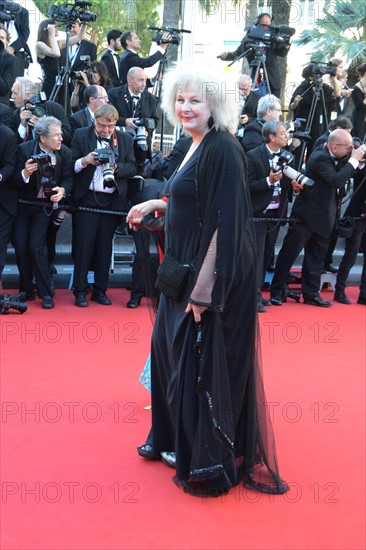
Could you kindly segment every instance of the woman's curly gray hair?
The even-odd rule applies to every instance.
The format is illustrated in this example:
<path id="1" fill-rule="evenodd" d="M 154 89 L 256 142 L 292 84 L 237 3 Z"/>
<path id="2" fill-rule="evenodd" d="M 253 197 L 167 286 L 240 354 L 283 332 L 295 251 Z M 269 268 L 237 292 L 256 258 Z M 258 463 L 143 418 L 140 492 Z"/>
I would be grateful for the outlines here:
<path id="1" fill-rule="evenodd" d="M 180 123 L 175 113 L 175 104 L 177 95 L 192 86 L 205 103 L 207 101 L 213 120 L 213 126 L 218 130 L 222 130 L 233 132 L 237 129 L 241 107 L 239 90 L 237 80 L 230 83 L 230 78 L 227 78 L 211 69 L 206 69 L 202 67 L 197 67 L 185 65 L 176 65 L 173 69 L 169 70 L 164 77 L 162 89 L 162 108 L 170 122 L 174 125 L 178 125 Z"/>

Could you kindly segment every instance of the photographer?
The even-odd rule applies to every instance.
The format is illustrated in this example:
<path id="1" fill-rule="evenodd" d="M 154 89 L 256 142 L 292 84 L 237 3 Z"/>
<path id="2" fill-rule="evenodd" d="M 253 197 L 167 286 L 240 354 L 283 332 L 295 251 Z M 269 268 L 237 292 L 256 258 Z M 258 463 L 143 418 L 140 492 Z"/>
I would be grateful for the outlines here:
<path id="1" fill-rule="evenodd" d="M 70 117 L 70 124 L 74 132 L 77 128 L 81 128 L 94 125 L 95 112 L 99 106 L 104 105 L 108 103 L 108 96 L 106 90 L 102 86 L 92 85 L 86 88 L 85 88 L 83 101 L 87 106 L 83 109 L 79 110 Z"/>
<path id="2" fill-rule="evenodd" d="M 14 55 L 9 54 L 6 49 L 8 45 L 9 36 L 8 32 L 2 24 L 0 24 L 0 102 L 8 106 L 11 89 L 16 77 L 17 60 Z"/>
<path id="3" fill-rule="evenodd" d="M 75 74 L 79 75 L 74 82 L 75 86 L 71 96 L 70 105 L 74 112 L 85 107 L 84 96 L 85 90 L 92 84 L 102 86 L 107 91 L 112 87 L 107 69 L 104 63 L 100 61 L 93 61 L 87 70 L 79 71 Z"/>
<path id="4" fill-rule="evenodd" d="M 132 67 L 129 71 L 127 77 L 127 84 L 109 90 L 108 94 L 110 103 L 116 108 L 119 114 L 117 125 L 124 127 L 134 134 L 134 151 L 136 160 L 138 167 L 138 174 L 143 175 L 144 164 L 147 157 L 151 160 L 151 147 L 153 130 L 152 126 L 155 128 L 158 122 L 158 117 L 156 109 L 156 101 L 154 96 L 150 92 L 146 91 L 146 85 L 147 77 L 144 71 L 138 67 Z"/>
<path id="5" fill-rule="evenodd" d="M 60 120 L 62 125 L 63 139 L 64 143 L 68 146 L 71 142 L 72 132 L 69 120 L 62 106 L 55 102 L 47 101 L 42 101 L 38 95 L 38 86 L 30 79 L 26 77 L 18 77 L 12 87 L 11 101 L 13 102 L 15 109 L 13 115 L 16 134 L 19 143 L 32 140 L 35 137 L 34 132 L 36 123 L 40 121 L 44 116 L 52 116 Z"/>
<path id="6" fill-rule="evenodd" d="M 279 69 L 277 60 L 277 56 L 286 57 L 289 51 L 290 47 L 289 41 L 278 43 L 275 41 L 271 40 L 266 48 L 262 42 L 261 44 L 264 54 L 270 89 L 268 92 L 278 97 L 281 95 L 281 82 L 279 74 Z M 248 38 L 249 30 L 239 46 L 234 52 L 223 52 L 217 56 L 226 61 L 232 61 L 243 54 L 246 50 L 251 49 L 245 56 L 252 67 L 252 76 L 253 80 L 257 69 L 257 65 L 252 66 L 252 62 L 255 63 L 255 50 L 253 42 Z M 255 27 L 266 30 L 270 30 L 273 17 L 267 13 L 263 13 L 258 16 Z M 256 81 L 252 83 L 256 86 Z M 290 35 L 285 37 L 289 39 Z"/>
<path id="7" fill-rule="evenodd" d="M 8 8 L 5 13 L 9 14 L 9 18 L 3 23 L 10 36 L 10 39 L 7 48 L 7 52 L 12 55 L 15 55 L 17 62 L 16 76 L 24 76 L 24 72 L 32 61 L 32 56 L 29 47 L 27 43 L 30 35 L 29 18 L 29 11 L 20 5 L 15 3 L 10 0 L 6 0 L 5 7 Z M 4 3 L 0 1 L 0 8 Z"/>
<path id="8" fill-rule="evenodd" d="M 19 274 L 19 290 L 26 293 L 26 299 L 34 300 L 33 279 L 33 271 L 35 276 L 38 295 L 42 300 L 42 308 L 51 310 L 54 306 L 53 296 L 54 292 L 51 280 L 47 251 L 46 237 L 51 215 L 58 208 L 58 204 L 72 189 L 72 165 L 71 150 L 62 144 L 62 135 L 61 122 L 54 117 L 48 116 L 38 121 L 35 126 L 35 140 L 20 144 L 17 153 L 17 163 L 14 178 L 15 183 L 19 186 L 19 198 L 31 201 L 38 201 L 39 205 L 20 204 L 14 223 L 13 240 Z"/>
<path id="9" fill-rule="evenodd" d="M 312 188 L 305 188 L 296 199 L 290 216 L 300 221 L 290 226 L 277 259 L 275 271 L 271 286 L 271 304 L 281 306 L 285 298 L 285 292 L 286 284 L 291 267 L 304 247 L 304 257 L 302 269 L 302 288 L 304 303 L 321 307 L 331 307 L 331 302 L 323 300 L 319 293 L 321 275 L 332 231 L 335 223 L 337 208 L 337 191 L 344 187 L 348 179 L 354 175 L 361 159 L 364 157 L 365 145 L 360 146 L 357 150 L 353 148 L 352 138 L 346 130 L 338 129 L 331 133 L 324 149 L 314 151 L 308 160 L 306 175 L 314 180 L 315 184 Z"/>
<path id="10" fill-rule="evenodd" d="M 106 214 L 79 211 L 74 214 L 73 237 L 75 270 L 74 268 L 74 285 L 75 305 L 79 307 L 88 307 L 86 296 L 88 287 L 87 274 L 93 260 L 94 268 L 94 285 L 92 300 L 102 305 L 111 305 L 106 293 L 108 282 L 114 231 L 121 221 L 119 216 L 109 214 L 108 210 L 125 210 L 127 205 L 127 178 L 136 175 L 136 166 L 133 151 L 133 138 L 128 134 L 115 130 L 118 113 L 112 105 L 101 105 L 95 112 L 94 126 L 76 129 L 72 145 L 72 153 L 74 164 L 74 186 L 73 195 L 78 205 L 106 210 Z"/>
<path id="11" fill-rule="evenodd" d="M 265 123 L 270 120 L 278 122 L 282 113 L 281 105 L 279 99 L 271 94 L 267 94 L 259 99 L 257 107 L 257 119 L 249 123 L 245 128 L 244 135 L 241 139 L 241 144 L 245 152 L 247 152 L 263 144 L 262 129 Z"/>
<path id="12" fill-rule="evenodd" d="M 62 65 L 59 64 L 59 59 L 61 56 L 61 48 L 65 47 L 65 39 L 58 39 L 59 27 L 53 19 L 46 19 L 39 24 L 37 41 L 35 45 L 35 49 L 38 61 L 42 68 L 43 76 L 43 80 L 42 91 L 45 92 L 47 98 L 49 98 L 52 92 L 59 74 L 59 70 Z M 77 44 L 83 40 L 86 34 L 87 23 L 82 23 L 77 34 L 70 36 L 69 43 L 69 47 Z"/>
<path id="13" fill-rule="evenodd" d="M 120 60 L 119 71 L 119 78 L 123 86 L 127 83 L 127 78 L 129 70 L 133 67 L 139 67 L 142 69 L 151 67 L 161 60 L 163 58 L 169 43 L 161 43 L 158 47 L 158 51 L 146 58 L 142 58 L 137 54 L 141 48 L 141 41 L 136 32 L 132 31 L 127 31 L 122 34 L 121 39 L 121 44 L 125 51 Z M 164 33 L 162 37 L 168 41 L 171 35 L 168 33 Z"/>
<path id="14" fill-rule="evenodd" d="M 267 222 L 265 218 L 279 218 L 286 217 L 289 191 L 291 185 L 295 192 L 302 190 L 302 186 L 295 181 L 291 180 L 282 173 L 281 167 L 277 163 L 283 149 L 287 143 L 287 131 L 286 126 L 283 122 L 267 121 L 262 128 L 263 144 L 249 152 L 247 156 L 248 166 L 248 180 L 254 217 L 264 218 L 261 222 L 256 222 L 254 226 L 256 235 L 258 268 L 258 312 L 265 312 L 261 291 L 263 285 L 266 272 L 271 260 L 271 256 L 276 242 L 280 227 L 280 223 Z"/>
<path id="15" fill-rule="evenodd" d="M 240 76 L 238 82 L 240 97 L 241 104 L 242 106 L 240 118 L 240 126 L 244 126 L 256 119 L 258 102 L 260 98 L 258 94 L 252 90 L 252 84 L 251 80 L 249 76 L 244 74 Z"/>

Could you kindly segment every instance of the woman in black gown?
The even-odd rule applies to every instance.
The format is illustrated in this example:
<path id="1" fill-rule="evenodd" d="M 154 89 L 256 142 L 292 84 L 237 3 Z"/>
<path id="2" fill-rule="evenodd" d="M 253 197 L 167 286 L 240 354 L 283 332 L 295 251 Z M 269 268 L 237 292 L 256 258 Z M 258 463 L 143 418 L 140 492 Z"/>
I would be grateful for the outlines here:
<path id="1" fill-rule="evenodd" d="M 153 333 L 151 350 L 152 428 L 145 445 L 138 448 L 138 453 L 146 459 L 160 459 L 176 468 L 175 482 L 191 494 L 218 496 L 244 480 L 246 485 L 265 492 L 282 493 L 289 489 L 279 476 L 273 436 L 265 405 L 258 347 L 255 239 L 251 219 L 251 203 L 246 181 L 245 156 L 240 145 L 230 133 L 236 129 L 240 106 L 231 93 L 225 94 L 225 84 L 214 75 L 205 71 L 179 67 L 164 77 L 162 106 L 171 122 L 180 123 L 193 141 L 182 162 L 167 184 L 168 203 L 156 199 L 133 207 L 127 217 L 131 227 L 138 224 L 142 217 L 157 209 L 165 212 L 166 250 L 170 250 L 181 262 L 195 264 L 180 302 L 161 295 Z"/>
<path id="2" fill-rule="evenodd" d="M 358 73 L 360 78 L 354 87 L 352 93 L 352 97 L 354 104 L 354 108 L 351 117 L 353 124 L 353 130 L 352 135 L 358 137 L 363 143 L 366 138 L 366 63 L 363 63 L 358 69 Z"/>

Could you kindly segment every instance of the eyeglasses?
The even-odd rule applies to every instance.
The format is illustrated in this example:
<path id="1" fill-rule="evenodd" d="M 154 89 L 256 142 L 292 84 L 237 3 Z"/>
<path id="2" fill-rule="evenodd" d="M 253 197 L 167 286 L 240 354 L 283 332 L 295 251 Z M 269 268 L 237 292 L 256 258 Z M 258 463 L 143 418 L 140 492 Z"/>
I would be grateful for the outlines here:
<path id="1" fill-rule="evenodd" d="M 344 147 L 349 149 L 354 147 L 353 146 L 352 144 L 351 144 L 334 144 L 339 147 Z"/>
<path id="2" fill-rule="evenodd" d="M 96 119 L 95 122 L 100 128 L 107 129 L 114 129 L 116 125 L 116 123 L 110 124 L 103 124 L 98 121 L 98 119 Z"/>
<path id="3" fill-rule="evenodd" d="M 279 112 L 282 112 L 282 109 L 280 108 L 275 108 L 271 109 L 271 110 Z"/>
<path id="4" fill-rule="evenodd" d="M 55 133 L 53 134 L 49 134 L 45 136 L 47 137 L 51 137 L 49 138 L 58 137 L 62 138 L 63 136 L 63 134 L 61 133 Z"/>
<path id="5" fill-rule="evenodd" d="M 101 99 L 108 100 L 108 96 L 96 96 L 92 99 Z"/>

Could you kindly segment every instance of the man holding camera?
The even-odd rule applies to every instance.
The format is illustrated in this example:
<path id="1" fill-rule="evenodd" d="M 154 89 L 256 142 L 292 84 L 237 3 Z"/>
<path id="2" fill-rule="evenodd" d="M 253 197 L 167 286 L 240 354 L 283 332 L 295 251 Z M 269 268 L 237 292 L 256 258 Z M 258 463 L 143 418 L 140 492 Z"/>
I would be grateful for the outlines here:
<path id="1" fill-rule="evenodd" d="M 55 102 L 47 101 L 42 101 L 38 93 L 38 87 L 32 80 L 26 77 L 18 77 L 12 86 L 11 100 L 14 104 L 15 110 L 13 115 L 17 138 L 19 143 L 35 139 L 35 124 L 45 116 L 52 116 L 60 120 L 62 125 L 63 139 L 66 145 L 70 144 L 72 136 L 72 132 L 69 120 L 62 106 Z"/>
<path id="2" fill-rule="evenodd" d="M 307 162 L 306 175 L 314 180 L 314 187 L 305 187 L 296 199 L 290 216 L 299 221 L 290 226 L 277 259 L 275 271 L 271 286 L 271 304 L 280 306 L 286 299 L 286 284 L 291 267 L 304 247 L 304 257 L 302 269 L 302 291 L 305 304 L 323 307 L 331 307 L 331 302 L 323 300 L 319 293 L 321 274 L 328 247 L 330 237 L 335 223 L 337 208 L 337 191 L 343 188 L 350 177 L 354 175 L 361 159 L 365 156 L 365 144 L 357 149 L 353 149 L 352 138 L 348 132 L 342 129 L 337 129 L 330 134 L 325 148 L 313 152 Z"/>
<path id="3" fill-rule="evenodd" d="M 265 274 L 270 263 L 272 251 L 275 245 L 280 227 L 280 223 L 266 221 L 266 218 L 281 218 L 287 215 L 288 194 L 291 184 L 294 191 L 300 191 L 303 186 L 283 175 L 281 167 L 278 163 L 282 149 L 286 146 L 288 137 L 286 126 L 283 122 L 269 121 L 263 125 L 262 134 L 264 143 L 247 154 L 248 166 L 248 180 L 254 217 L 263 218 L 263 220 L 254 224 L 256 236 L 258 268 L 258 312 L 266 312 L 262 299 L 261 290 L 264 283 Z"/>
<path id="4" fill-rule="evenodd" d="M 279 97 L 281 93 L 281 83 L 278 64 L 277 60 L 277 56 L 286 57 L 289 51 L 290 47 L 289 41 L 285 40 L 284 42 L 277 43 L 277 41 L 270 40 L 267 47 L 263 49 L 264 54 L 265 64 L 269 82 L 269 93 Z M 246 35 L 237 49 L 233 52 L 223 52 L 217 56 L 223 60 L 233 61 L 247 50 L 249 50 L 246 56 L 250 64 L 254 63 L 256 46 Z M 273 17 L 266 12 L 258 16 L 255 27 L 268 31 L 270 30 Z M 257 65 L 252 66 L 252 79 L 256 73 Z M 286 31 L 291 31 L 292 35 L 295 31 L 289 27 L 284 27 Z M 290 38 L 291 34 L 287 37 L 285 32 L 286 38 Z M 253 82 L 254 86 L 257 83 Z"/>
<path id="5" fill-rule="evenodd" d="M 97 48 L 95 44 L 90 41 L 84 39 L 70 46 L 69 47 L 69 66 L 71 71 L 85 71 L 85 58 L 89 56 L 91 62 L 96 60 L 97 52 Z M 70 31 L 70 38 L 77 37 L 81 29 L 81 23 L 77 21 L 74 21 L 71 26 Z M 66 48 L 62 48 L 60 51 L 60 60 L 59 64 L 62 68 L 66 66 Z M 74 84 L 71 79 L 69 86 L 69 93 L 71 93 L 74 87 Z"/>
<path id="6" fill-rule="evenodd" d="M 25 69 L 28 68 L 30 62 L 32 62 L 32 56 L 29 47 L 27 43 L 30 35 L 29 18 L 29 13 L 27 9 L 14 2 L 7 0 L 6 3 L 11 12 L 11 19 L 4 22 L 4 24 L 10 36 L 10 39 L 7 48 L 8 53 L 15 56 L 17 60 L 16 76 L 24 76 Z M 0 2 L 0 8 L 2 3 Z"/>
<path id="7" fill-rule="evenodd" d="M 18 145 L 17 162 L 14 179 L 19 188 L 19 198 L 24 200 L 33 201 L 40 204 L 36 205 L 20 204 L 14 223 L 13 238 L 19 274 L 19 291 L 25 293 L 28 300 L 34 300 L 33 279 L 33 273 L 35 275 L 38 294 L 42 301 L 42 308 L 51 310 L 54 306 L 53 298 L 54 294 L 49 267 L 46 237 L 50 219 L 52 212 L 58 208 L 58 204 L 72 189 L 72 161 L 70 149 L 63 145 L 61 122 L 54 117 L 47 116 L 40 119 L 35 126 L 35 139 Z"/>
<path id="8" fill-rule="evenodd" d="M 76 129 L 72 145 L 72 153 L 74 164 L 74 189 L 73 194 L 78 206 L 89 207 L 106 211 L 102 213 L 77 211 L 74 216 L 73 234 L 74 252 L 74 285 L 75 305 L 79 307 L 88 307 L 88 302 L 86 298 L 88 287 L 87 275 L 93 261 L 94 269 L 94 286 L 91 299 L 102 305 L 110 305 L 111 301 L 106 294 L 108 282 L 114 232 L 120 221 L 120 216 L 107 213 L 111 210 L 127 210 L 127 178 L 132 177 L 136 174 L 136 166 L 133 151 L 133 138 L 128 134 L 115 130 L 119 112 L 111 105 L 101 105 L 95 112 L 94 126 Z"/>
<path id="9" fill-rule="evenodd" d="M 157 124 L 159 119 L 157 114 L 155 97 L 150 92 L 146 91 L 146 85 L 147 77 L 145 72 L 140 67 L 133 67 L 128 71 L 127 82 L 128 83 L 113 89 L 109 90 L 108 94 L 110 103 L 115 106 L 119 114 L 117 125 L 124 127 L 134 135 L 134 151 L 136 160 L 138 167 L 138 174 L 142 175 L 146 158 L 151 158 L 151 146 L 153 131 Z"/>

